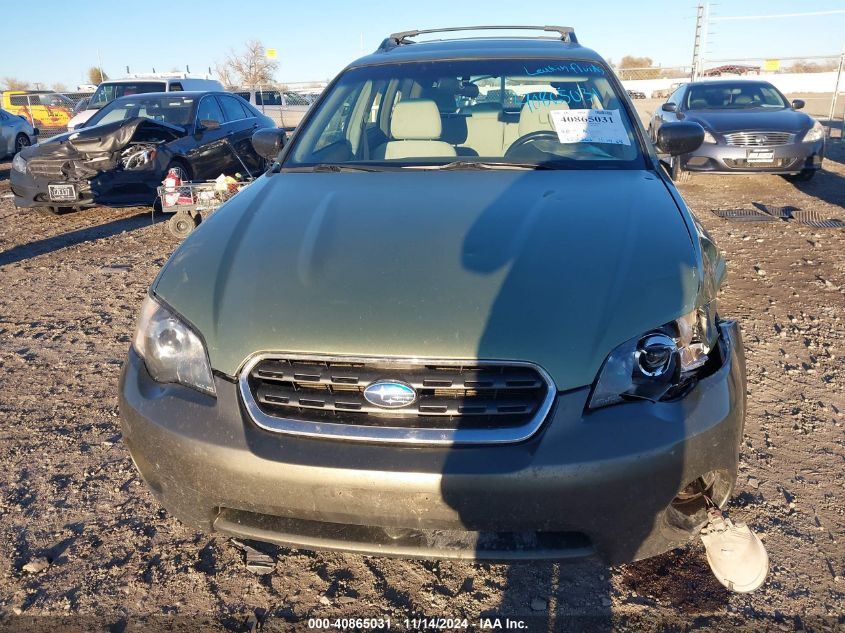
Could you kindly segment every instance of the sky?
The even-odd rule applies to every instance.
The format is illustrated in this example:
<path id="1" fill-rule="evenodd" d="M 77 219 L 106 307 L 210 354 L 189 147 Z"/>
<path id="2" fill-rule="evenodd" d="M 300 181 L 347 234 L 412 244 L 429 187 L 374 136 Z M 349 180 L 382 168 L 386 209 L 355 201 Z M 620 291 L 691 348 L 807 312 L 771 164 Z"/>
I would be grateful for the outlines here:
<path id="1" fill-rule="evenodd" d="M 554 24 L 574 27 L 581 43 L 616 61 L 625 55 L 647 56 L 663 66 L 691 64 L 697 0 L 611 0 L 558 2 L 450 0 L 403 1 L 361 0 L 315 0 L 292 2 L 287 0 L 175 2 L 164 0 L 124 3 L 119 0 L 38 0 L 38 25 L 25 39 L 5 37 L 0 40 L 0 79 L 10 76 L 50 86 L 59 81 L 71 89 L 85 80 L 86 69 L 97 64 L 98 52 L 105 72 L 113 78 L 124 76 L 127 65 L 132 73 L 190 68 L 193 73 L 202 73 L 253 37 L 278 51 L 277 81 L 288 82 L 330 79 L 352 60 L 375 49 L 383 38 L 394 31 L 471 24 Z M 837 15 L 711 23 L 706 55 L 711 59 L 762 58 L 840 54 L 845 46 L 845 12 Z M 723 0 L 711 3 L 710 14 L 715 17 L 845 10 L 845 0 Z M 28 12 L 17 0 L 0 0 L 0 15 Z"/>

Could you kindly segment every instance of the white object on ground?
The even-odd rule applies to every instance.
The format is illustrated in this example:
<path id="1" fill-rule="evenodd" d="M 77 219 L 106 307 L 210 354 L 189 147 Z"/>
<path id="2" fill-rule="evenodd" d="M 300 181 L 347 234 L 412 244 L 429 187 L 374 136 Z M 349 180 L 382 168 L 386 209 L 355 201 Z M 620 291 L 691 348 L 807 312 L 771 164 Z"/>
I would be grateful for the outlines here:
<path id="1" fill-rule="evenodd" d="M 702 529 L 700 536 L 706 550 L 708 563 L 717 580 L 729 590 L 740 593 L 752 592 L 762 585 L 768 575 L 769 561 L 767 552 L 761 541 L 745 523 L 735 524 L 725 515 L 717 510 L 712 510 L 708 524 Z"/>

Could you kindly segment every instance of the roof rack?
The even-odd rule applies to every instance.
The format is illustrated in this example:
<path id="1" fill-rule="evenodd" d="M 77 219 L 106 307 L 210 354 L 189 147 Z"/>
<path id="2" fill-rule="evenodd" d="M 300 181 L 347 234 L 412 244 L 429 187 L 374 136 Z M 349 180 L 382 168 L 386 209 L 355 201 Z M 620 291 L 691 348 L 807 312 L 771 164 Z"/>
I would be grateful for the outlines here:
<path id="1" fill-rule="evenodd" d="M 551 25 L 539 26 L 513 25 L 492 25 L 488 26 L 451 27 L 434 29 L 412 30 L 394 33 L 384 40 L 378 50 L 385 51 L 400 45 L 415 43 L 407 39 L 425 34 L 464 31 L 497 30 L 535 30 L 558 33 L 562 42 L 577 44 L 578 42 L 573 28 L 564 26 L 555 26 Z"/>

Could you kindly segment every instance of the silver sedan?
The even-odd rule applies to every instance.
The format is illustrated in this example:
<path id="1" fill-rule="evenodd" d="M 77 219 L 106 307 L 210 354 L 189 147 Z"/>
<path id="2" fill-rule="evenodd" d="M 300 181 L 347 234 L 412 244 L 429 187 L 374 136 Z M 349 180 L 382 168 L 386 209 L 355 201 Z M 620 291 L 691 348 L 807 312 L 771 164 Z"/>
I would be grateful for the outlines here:
<path id="1" fill-rule="evenodd" d="M 36 142 L 36 138 L 38 133 L 27 120 L 22 117 L 12 114 L 0 108 L 0 158 L 10 155 L 15 155 L 24 147 L 31 145 Z"/>

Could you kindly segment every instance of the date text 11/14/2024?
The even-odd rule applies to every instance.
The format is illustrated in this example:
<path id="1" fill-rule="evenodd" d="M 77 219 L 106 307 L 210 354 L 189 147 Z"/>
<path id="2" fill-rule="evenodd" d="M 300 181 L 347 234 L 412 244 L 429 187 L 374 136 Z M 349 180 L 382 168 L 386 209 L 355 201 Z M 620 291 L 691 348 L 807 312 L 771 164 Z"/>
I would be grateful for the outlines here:
<path id="1" fill-rule="evenodd" d="M 393 620 L 389 617 L 375 618 L 308 618 L 308 629 L 339 630 L 395 630 L 394 625 L 404 625 L 404 629 L 409 631 L 444 630 L 466 630 L 471 627 L 478 630 L 527 630 L 528 626 L 524 620 L 508 618 L 490 617 L 479 618 L 476 622 L 466 618 L 426 617 L 405 618 L 404 620 Z"/>

